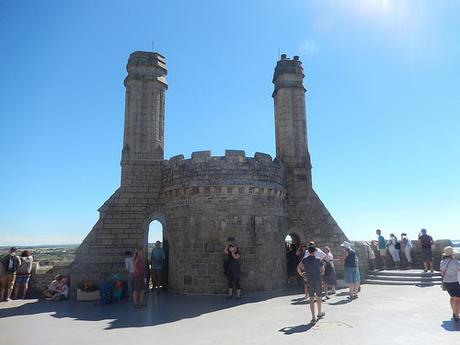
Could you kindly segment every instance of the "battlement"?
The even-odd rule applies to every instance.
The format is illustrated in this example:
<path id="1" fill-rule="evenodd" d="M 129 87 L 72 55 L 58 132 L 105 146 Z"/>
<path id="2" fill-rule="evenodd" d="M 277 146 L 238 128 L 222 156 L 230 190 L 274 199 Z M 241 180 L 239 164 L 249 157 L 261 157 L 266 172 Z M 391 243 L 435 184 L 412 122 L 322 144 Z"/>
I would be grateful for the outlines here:
<path id="1" fill-rule="evenodd" d="M 200 151 L 192 152 L 191 157 L 187 158 L 182 154 L 171 157 L 169 160 L 165 160 L 164 162 L 166 166 L 171 167 L 187 164 L 201 163 L 206 162 L 226 162 L 237 163 L 252 162 L 252 161 L 264 164 L 272 164 L 280 166 L 283 164 L 276 158 L 273 159 L 269 154 L 258 152 L 255 153 L 253 157 L 247 157 L 244 150 L 225 150 L 225 156 L 212 156 L 211 151 L 207 150 L 204 151 Z"/>
<path id="2" fill-rule="evenodd" d="M 179 155 L 172 157 L 168 160 L 164 161 L 164 167 L 162 173 L 162 185 L 165 190 L 195 186 L 234 186 L 238 185 L 249 186 L 255 186 L 279 189 L 283 189 L 285 174 L 284 165 L 277 158 L 273 159 L 270 155 L 258 152 L 252 157 L 246 157 L 245 151 L 239 150 L 225 150 L 225 156 L 212 156 L 210 151 L 199 151 L 191 153 L 191 158 L 185 159 L 184 155 Z"/>

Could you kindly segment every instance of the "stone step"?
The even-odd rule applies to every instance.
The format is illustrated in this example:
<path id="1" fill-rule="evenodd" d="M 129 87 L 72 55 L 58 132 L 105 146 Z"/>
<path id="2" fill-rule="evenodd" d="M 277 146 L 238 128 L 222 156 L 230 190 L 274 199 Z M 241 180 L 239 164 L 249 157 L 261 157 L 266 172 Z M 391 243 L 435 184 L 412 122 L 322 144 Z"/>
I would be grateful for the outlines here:
<path id="1" fill-rule="evenodd" d="M 415 277 L 417 276 L 402 276 L 374 275 L 370 275 L 365 279 L 369 280 L 390 281 L 397 281 L 418 282 L 428 282 L 426 283 L 433 282 L 439 282 L 443 279 L 442 278 L 441 276 L 419 277 L 421 276 Z"/>
<path id="2" fill-rule="evenodd" d="M 428 272 L 426 273 L 421 270 L 386 270 L 382 271 L 369 271 L 368 274 L 370 276 L 392 276 L 413 277 L 422 277 L 426 278 L 433 277 L 440 277 L 440 273 L 435 271 L 434 273 Z"/>
<path id="3" fill-rule="evenodd" d="M 422 282 L 402 281 L 398 281 L 378 280 L 371 280 L 365 279 L 362 283 L 366 284 L 379 285 L 397 285 L 418 286 L 428 286 L 441 285 L 441 281 L 426 282 Z"/>

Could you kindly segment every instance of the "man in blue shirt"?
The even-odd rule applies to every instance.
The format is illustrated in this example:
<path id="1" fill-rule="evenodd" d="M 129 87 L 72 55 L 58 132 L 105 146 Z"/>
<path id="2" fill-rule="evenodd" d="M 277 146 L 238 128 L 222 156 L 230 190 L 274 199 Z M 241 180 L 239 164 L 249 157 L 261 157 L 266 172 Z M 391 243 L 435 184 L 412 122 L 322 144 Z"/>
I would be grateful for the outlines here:
<path id="1" fill-rule="evenodd" d="M 377 228 L 376 233 L 378 236 L 378 251 L 383 268 L 381 269 L 385 270 L 387 265 L 386 264 L 386 256 L 387 250 L 385 238 L 381 235 L 381 230 Z"/>
<path id="2" fill-rule="evenodd" d="M 164 250 L 161 246 L 161 242 L 156 240 L 155 246 L 152 251 L 151 256 L 151 270 L 152 282 L 153 286 L 152 287 L 152 292 L 156 288 L 162 287 L 163 281 L 162 282 L 163 276 L 163 272 L 165 260 L 165 254 Z"/>
<path id="3" fill-rule="evenodd" d="M 312 319 L 309 324 L 314 324 L 318 321 L 316 320 L 324 317 L 325 313 L 321 311 L 322 301 L 322 278 L 321 276 L 324 272 L 324 267 L 322 262 L 323 261 L 315 257 L 316 247 L 311 245 L 307 248 L 308 256 L 305 256 L 299 264 L 297 268 L 298 273 L 303 277 L 306 282 L 307 289 L 310 299 L 310 310 L 312 315 Z M 317 317 L 316 319 L 315 312 L 315 294 L 318 311 Z"/>

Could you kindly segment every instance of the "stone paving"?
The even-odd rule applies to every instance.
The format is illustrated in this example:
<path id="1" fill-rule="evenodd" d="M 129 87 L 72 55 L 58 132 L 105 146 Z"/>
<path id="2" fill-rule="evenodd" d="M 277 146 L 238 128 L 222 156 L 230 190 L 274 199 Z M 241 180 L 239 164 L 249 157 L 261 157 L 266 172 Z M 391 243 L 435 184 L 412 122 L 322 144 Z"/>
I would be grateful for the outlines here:
<path id="1" fill-rule="evenodd" d="M 421 288 L 413 286 L 380 286 L 364 285 L 359 299 L 348 303 L 343 290 L 331 298 L 325 306 L 326 317 L 313 327 L 306 326 L 311 317 L 301 294 L 289 292 L 244 297 L 239 301 L 232 300 L 228 301 L 221 297 L 196 297 L 167 294 L 149 294 L 147 307 L 137 311 L 127 302 L 100 307 L 97 303 L 69 301 L 52 302 L 33 299 L 0 303 L 0 344 L 8 344 L 20 342 L 30 345 L 39 344 L 127 344 L 135 341 L 136 345 L 161 343 L 166 344 L 295 344 L 311 341 L 341 344 L 428 344 L 438 341 L 459 343 L 460 337 L 460 324 L 450 320 L 451 314 L 448 302 L 448 295 L 437 286 Z"/>

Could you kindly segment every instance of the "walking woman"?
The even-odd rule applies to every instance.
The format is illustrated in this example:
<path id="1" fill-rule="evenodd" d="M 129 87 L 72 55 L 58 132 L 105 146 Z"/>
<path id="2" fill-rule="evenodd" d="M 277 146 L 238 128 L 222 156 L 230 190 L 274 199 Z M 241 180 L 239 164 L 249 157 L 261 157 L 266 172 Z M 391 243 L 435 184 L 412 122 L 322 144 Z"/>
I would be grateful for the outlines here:
<path id="1" fill-rule="evenodd" d="M 133 257 L 134 264 L 133 283 L 133 294 L 132 298 L 133 302 L 135 308 L 140 308 L 146 305 L 144 304 L 145 284 L 145 273 L 144 254 L 143 249 L 138 249 L 135 253 Z"/>
<path id="2" fill-rule="evenodd" d="M 459 280 L 460 272 L 460 261 L 454 257 L 454 247 L 448 246 L 444 248 L 443 254 L 443 258 L 440 264 L 440 272 L 441 270 L 443 289 L 449 293 L 450 297 L 450 303 L 452 310 L 453 314 L 452 319 L 458 323 L 460 320 L 460 284 Z"/>
<path id="3" fill-rule="evenodd" d="M 358 298 L 359 283 L 360 281 L 359 275 L 359 271 L 357 265 L 357 257 L 349 242 L 345 241 L 340 245 L 343 249 L 343 254 L 342 259 L 344 263 L 344 282 L 348 285 L 349 289 L 349 294 L 348 299 L 351 300 Z"/>
<path id="4" fill-rule="evenodd" d="M 336 274 L 334 265 L 333 261 L 334 261 L 333 255 L 329 247 L 327 246 L 323 248 L 326 255 L 323 260 L 324 260 L 325 264 L 324 281 L 324 286 L 326 295 L 326 299 L 329 299 L 328 294 L 329 288 L 331 288 L 331 294 L 335 294 L 336 278 Z"/>
<path id="5" fill-rule="evenodd" d="M 236 291 L 236 299 L 241 299 L 240 280 L 240 264 L 239 260 L 240 258 L 240 254 L 239 250 L 237 246 L 233 241 L 225 246 L 224 252 L 227 256 L 228 268 L 226 273 L 228 281 L 228 293 L 227 297 L 228 299 L 232 298 L 233 294 L 233 289 L 237 290 Z"/>

